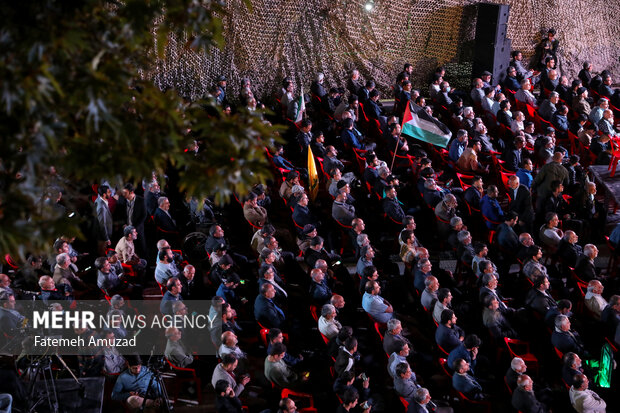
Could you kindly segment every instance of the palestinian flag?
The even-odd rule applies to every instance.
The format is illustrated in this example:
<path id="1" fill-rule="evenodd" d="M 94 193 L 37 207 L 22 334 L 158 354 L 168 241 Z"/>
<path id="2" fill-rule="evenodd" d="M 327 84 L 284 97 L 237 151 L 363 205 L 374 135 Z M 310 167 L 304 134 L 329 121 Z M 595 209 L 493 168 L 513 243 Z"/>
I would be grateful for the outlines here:
<path id="1" fill-rule="evenodd" d="M 401 133 L 416 139 L 441 147 L 446 148 L 451 137 L 451 132 L 443 123 L 429 115 L 421 106 L 409 104 L 407 106 L 403 118 L 402 129 Z"/>
<path id="2" fill-rule="evenodd" d="M 319 181 L 315 162 L 313 154 L 310 146 L 307 147 L 308 155 L 308 174 L 309 188 L 308 186 L 310 198 L 313 202 L 318 194 L 318 189 Z"/>
<path id="3" fill-rule="evenodd" d="M 301 89 L 300 95 L 298 99 L 298 103 L 296 116 L 294 122 L 295 124 L 300 125 L 303 119 L 303 115 L 306 109 L 305 105 L 303 87 Z"/>

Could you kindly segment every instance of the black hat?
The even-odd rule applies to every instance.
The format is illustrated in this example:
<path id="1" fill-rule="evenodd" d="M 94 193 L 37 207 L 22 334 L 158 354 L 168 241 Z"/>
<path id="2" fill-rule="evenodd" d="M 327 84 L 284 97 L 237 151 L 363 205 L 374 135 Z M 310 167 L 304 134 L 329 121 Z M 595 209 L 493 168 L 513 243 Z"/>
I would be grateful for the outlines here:
<path id="1" fill-rule="evenodd" d="M 482 76 L 492 76 L 492 73 L 491 73 L 487 71 L 483 71 L 481 75 Z"/>
<path id="2" fill-rule="evenodd" d="M 347 185 L 347 182 L 344 180 L 339 180 L 337 184 L 337 188 L 340 189 Z"/>
<path id="3" fill-rule="evenodd" d="M 222 75 L 218 77 L 217 80 L 218 82 L 225 81 L 227 80 L 225 76 L 223 75 Z"/>

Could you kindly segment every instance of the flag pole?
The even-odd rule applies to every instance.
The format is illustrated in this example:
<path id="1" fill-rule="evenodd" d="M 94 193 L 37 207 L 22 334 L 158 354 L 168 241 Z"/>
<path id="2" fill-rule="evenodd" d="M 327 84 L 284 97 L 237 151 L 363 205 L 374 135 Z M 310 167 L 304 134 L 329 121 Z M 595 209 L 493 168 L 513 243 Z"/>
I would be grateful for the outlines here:
<path id="1" fill-rule="evenodd" d="M 399 145 L 400 135 L 399 135 L 396 140 L 396 146 L 394 149 L 394 153 L 390 170 L 393 174 L 393 166 L 395 162 L 396 154 Z"/>
<path id="2" fill-rule="evenodd" d="M 390 170 L 393 174 L 393 166 L 395 162 L 396 154 L 397 151 L 400 138 L 400 134 L 398 138 L 396 141 L 396 148 L 394 149 L 394 153 L 392 162 Z M 401 132 L 404 125 L 404 115 L 403 117 L 403 123 L 401 126 Z M 409 107 L 411 101 L 409 99 L 408 104 Z"/>

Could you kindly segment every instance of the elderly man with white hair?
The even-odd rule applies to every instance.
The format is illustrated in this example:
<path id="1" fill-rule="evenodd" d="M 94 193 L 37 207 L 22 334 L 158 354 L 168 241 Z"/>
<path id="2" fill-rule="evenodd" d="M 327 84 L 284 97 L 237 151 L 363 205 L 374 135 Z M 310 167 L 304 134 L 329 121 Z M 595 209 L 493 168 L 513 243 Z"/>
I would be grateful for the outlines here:
<path id="1" fill-rule="evenodd" d="M 403 330 L 402 324 L 400 320 L 393 318 L 388 321 L 387 326 L 386 332 L 383 341 L 383 348 L 386 354 L 391 354 L 398 350 L 400 342 L 410 343 L 408 339 L 402 334 Z"/>
<path id="2" fill-rule="evenodd" d="M 324 81 L 324 74 L 320 72 L 316 75 L 315 81 L 313 81 L 310 88 L 312 93 L 320 98 L 323 98 L 327 93 L 323 85 Z"/>
<path id="3" fill-rule="evenodd" d="M 427 413 L 433 411 L 437 413 L 453 413 L 454 411 L 451 407 L 443 406 L 437 406 L 432 400 L 429 390 L 423 387 L 418 387 L 413 394 L 413 399 L 410 403 L 407 412 L 412 413 Z"/>
<path id="4" fill-rule="evenodd" d="M 549 98 L 544 100 L 540 107 L 538 111 L 539 115 L 545 120 L 550 121 L 553 115 L 556 111 L 556 106 L 560 98 L 559 93 L 554 91 L 549 96 Z"/>
<path id="5" fill-rule="evenodd" d="M 532 86 L 529 79 L 523 79 L 520 83 L 521 87 L 515 95 L 515 99 L 520 102 L 526 103 L 536 108 L 538 107 L 535 96 L 531 92 Z"/>
<path id="6" fill-rule="evenodd" d="M 533 390 L 533 380 L 528 375 L 524 374 L 517 379 L 517 386 L 514 390 L 512 397 L 512 405 L 515 409 L 523 412 L 538 413 L 544 413 L 549 411 L 545 405 L 537 400 Z"/>
<path id="7" fill-rule="evenodd" d="M 596 267 L 594 263 L 594 259 L 598 256 L 598 249 L 595 245 L 591 244 L 586 244 L 583 248 L 583 254 L 580 255 L 577 260 L 577 264 L 575 268 L 575 272 L 579 278 L 585 281 L 588 281 L 599 278 L 597 274 Z"/>
<path id="8" fill-rule="evenodd" d="M 71 268 L 71 259 L 69 253 L 61 253 L 56 258 L 56 263 L 52 277 L 56 286 L 65 285 L 66 291 L 71 292 L 75 290 L 79 291 L 76 295 L 82 296 L 87 293 L 93 291 L 94 288 L 88 285 L 75 274 Z"/>
<path id="9" fill-rule="evenodd" d="M 321 310 L 321 315 L 318 321 L 318 328 L 321 334 L 330 340 L 336 336 L 337 336 L 342 326 L 336 319 L 337 313 L 335 307 L 331 304 L 324 304 Z"/>
<path id="10" fill-rule="evenodd" d="M 233 354 L 239 359 L 246 359 L 247 355 L 238 347 L 238 339 L 234 332 L 230 331 L 226 331 L 222 333 L 221 338 L 222 343 L 218 350 L 218 354 L 221 359 L 225 354 Z"/>
<path id="11" fill-rule="evenodd" d="M 167 232 L 179 232 L 175 221 L 172 217 L 169 211 L 170 207 L 170 202 L 168 198 L 163 196 L 158 199 L 158 207 L 155 211 L 153 217 L 156 227 Z"/>
<path id="12" fill-rule="evenodd" d="M 505 375 L 505 381 L 509 388 L 513 391 L 517 386 L 517 381 L 520 376 L 524 374 L 527 370 L 527 366 L 523 359 L 519 357 L 514 357 L 511 361 L 510 366 Z"/>
<path id="13" fill-rule="evenodd" d="M 425 288 L 421 295 L 421 303 L 426 310 L 429 311 L 434 307 L 434 303 L 437 301 L 438 297 L 437 292 L 440 286 L 438 281 L 435 276 L 430 275 L 424 279 Z"/>
<path id="14" fill-rule="evenodd" d="M 456 198 L 453 194 L 447 194 L 442 201 L 437 204 L 435 208 L 435 215 L 442 220 L 438 224 L 438 229 L 443 233 L 447 233 L 450 228 L 449 222 L 456 214 L 456 210 L 458 206 L 458 202 Z"/>
<path id="15" fill-rule="evenodd" d="M 608 304 L 606 300 L 602 296 L 604 288 L 601 282 L 597 280 L 591 280 L 588 284 L 587 288 L 587 292 L 585 296 L 585 304 L 588 309 L 593 313 L 596 319 L 600 320 L 602 312 Z"/>
<path id="16" fill-rule="evenodd" d="M 569 318 L 565 315 L 559 314 L 561 315 L 556 316 L 555 323 L 555 328 L 551 337 L 551 341 L 554 347 L 562 353 L 573 352 L 577 354 L 584 355 L 585 350 L 581 341 L 577 333 L 571 330 L 571 323 Z"/>

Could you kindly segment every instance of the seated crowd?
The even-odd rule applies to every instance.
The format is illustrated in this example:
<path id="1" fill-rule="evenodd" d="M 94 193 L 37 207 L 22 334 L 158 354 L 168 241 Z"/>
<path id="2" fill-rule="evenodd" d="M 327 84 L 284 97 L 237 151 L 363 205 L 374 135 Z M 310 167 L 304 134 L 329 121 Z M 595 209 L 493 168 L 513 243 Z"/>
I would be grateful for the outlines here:
<path id="1" fill-rule="evenodd" d="M 525 69 L 521 53 L 515 51 L 505 81 L 495 85 L 487 71 L 475 79 L 472 91 L 451 90 L 444 68 L 437 69 L 427 94 L 411 88 L 413 65 L 406 64 L 394 87 L 395 106 L 388 111 L 373 80 L 362 81 L 359 71 L 353 70 L 344 87 L 326 87 L 322 73 L 313 81 L 304 120 L 294 124 L 299 102 L 292 80 L 284 79 L 271 121 L 288 125 L 290 129 L 275 141 L 265 140 L 275 179 L 248 189 L 250 194 L 221 208 L 184 197 L 171 179 L 149 177 L 140 185 L 99 182 L 91 219 L 92 237 L 86 241 L 60 236 L 47 259 L 35 256 L 0 277 L 0 312 L 3 332 L 8 336 L 24 322 L 14 300 L 31 296 L 67 308 L 74 299 L 108 299 L 111 311 L 122 312 L 130 300 L 157 296 L 162 314 L 186 314 L 192 311 L 192 300 L 213 299 L 212 311 L 218 315 L 210 336 L 219 358 L 193 355 L 198 345 L 174 327 L 165 331 L 165 356 L 172 366 L 193 369 L 197 380 L 186 389 L 190 394 L 215 394 L 215 412 L 266 411 L 403 411 L 450 411 L 456 400 L 470 412 L 488 403 L 497 406 L 511 405 L 522 412 L 567 411 L 570 404 L 578 411 L 603 411 L 611 399 L 608 389 L 594 387 L 595 369 L 585 361 L 598 360 L 602 345 L 620 346 L 620 298 L 614 265 L 602 270 L 597 265 L 598 248 L 609 234 L 610 261 L 620 248 L 620 224 L 610 233 L 606 227 L 609 212 L 597 196 L 597 187 L 584 165 L 608 165 L 619 140 L 611 107 L 618 107 L 619 92 L 612 89 L 609 71 L 593 77 L 589 63 L 573 82 L 560 73 L 551 54 L 539 72 Z M 110 384 L 105 399 L 123 402 L 128 409 L 158 408 L 162 394 L 144 394 L 152 374 L 139 356 L 122 356 L 112 345 L 89 356 L 78 356 L 80 377 L 105 375 Z M 401 133 L 400 119 L 415 104 L 452 130 L 452 138 L 444 150 Z M 232 108 L 224 76 L 210 92 L 225 110 Z M 75 334 L 122 338 L 132 333 L 119 327 L 97 332 L 77 328 Z M 260 107 L 246 78 L 239 95 L 240 106 Z M 318 168 L 318 193 L 312 191 L 314 173 L 306 163 L 311 150 Z M 6 386 L 23 387 L 15 374 Z M 529 350 L 514 353 L 514 342 Z"/>

